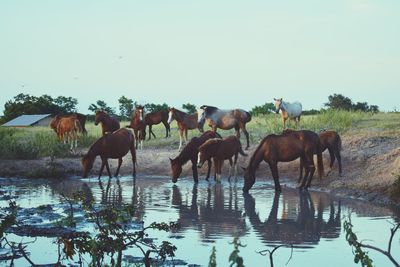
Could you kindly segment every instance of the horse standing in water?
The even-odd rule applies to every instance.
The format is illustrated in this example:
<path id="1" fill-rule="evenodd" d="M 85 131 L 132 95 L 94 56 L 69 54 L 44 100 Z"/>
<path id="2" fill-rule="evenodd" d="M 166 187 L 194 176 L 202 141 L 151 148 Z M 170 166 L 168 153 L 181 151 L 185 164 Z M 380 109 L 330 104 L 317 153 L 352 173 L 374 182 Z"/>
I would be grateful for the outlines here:
<path id="1" fill-rule="evenodd" d="M 208 140 L 215 138 L 222 138 L 219 134 L 212 131 L 207 131 L 199 137 L 193 137 L 187 145 L 183 149 L 177 157 L 173 159 L 170 158 L 171 167 L 172 173 L 172 182 L 175 184 L 182 171 L 182 166 L 190 160 L 192 164 L 192 169 L 194 182 L 198 184 L 198 172 L 197 168 L 198 154 L 198 148 Z M 210 175 L 211 164 L 211 160 L 209 158 L 208 163 L 208 169 L 206 179 L 207 181 Z"/>
<path id="2" fill-rule="evenodd" d="M 274 98 L 275 103 L 274 104 L 276 109 L 276 113 L 279 113 L 280 110 L 281 112 L 283 124 L 283 128 L 285 131 L 286 127 L 286 121 L 287 119 L 291 119 L 295 120 L 296 124 L 296 128 L 298 128 L 298 126 L 302 112 L 302 107 L 301 103 L 297 102 L 292 103 L 286 102 L 281 98 L 280 99 L 276 99 Z"/>
<path id="3" fill-rule="evenodd" d="M 214 138 L 207 141 L 199 147 L 198 163 L 198 167 L 201 168 L 205 161 L 208 161 L 212 158 L 214 162 L 214 171 L 217 183 L 221 181 L 222 167 L 224 160 L 229 160 L 230 164 L 229 175 L 228 179 L 230 181 L 232 170 L 234 168 L 234 175 L 236 178 L 237 170 L 237 161 L 239 153 L 244 156 L 248 156 L 243 152 L 240 140 L 235 136 L 230 136 L 223 139 Z M 232 163 L 232 157 L 234 157 L 233 164 Z"/>
<path id="4" fill-rule="evenodd" d="M 144 120 L 145 115 L 144 112 L 144 107 L 142 106 L 137 106 L 132 116 L 131 120 L 130 125 L 126 126 L 129 128 L 132 128 L 134 132 L 136 143 L 136 150 L 138 147 L 139 141 L 140 143 L 140 148 L 143 149 L 143 142 L 145 139 L 146 128 L 146 124 Z"/>
<path id="5" fill-rule="evenodd" d="M 151 136 L 152 134 L 155 139 L 156 137 L 152 130 L 152 125 L 156 125 L 162 122 L 165 127 L 166 131 L 166 138 L 170 137 L 170 126 L 168 122 L 168 111 L 166 110 L 160 110 L 162 111 L 154 112 L 146 114 L 144 119 L 147 126 L 149 126 L 149 136 L 148 140 L 152 139 L 151 138 Z"/>
<path id="6" fill-rule="evenodd" d="M 100 178 L 102 174 L 104 167 L 106 167 L 109 177 L 112 178 L 108 162 L 108 158 L 118 159 L 118 166 L 115 175 L 117 177 L 122 163 L 122 159 L 129 151 L 131 152 L 133 168 L 133 175 L 135 178 L 136 172 L 136 156 L 134 136 L 129 130 L 125 129 L 119 129 L 119 130 L 101 137 L 90 147 L 88 153 L 82 157 L 83 174 L 82 177 L 86 178 L 93 166 L 94 161 L 97 156 L 100 156 L 102 163 L 100 170 L 99 177 Z"/>
<path id="7" fill-rule="evenodd" d="M 82 131 L 82 132 L 85 136 L 87 133 L 87 131 L 85 127 L 86 121 L 86 115 L 79 113 L 71 113 L 73 114 L 65 115 L 57 115 L 51 120 L 50 124 L 50 128 L 54 130 L 55 133 L 57 133 L 57 126 L 61 118 L 65 118 L 72 117 L 78 119 L 81 125 Z"/>
<path id="8" fill-rule="evenodd" d="M 173 107 L 169 109 L 168 123 L 170 124 L 175 118 L 177 122 L 180 133 L 180 144 L 178 150 L 180 150 L 182 146 L 182 143 L 183 135 L 185 135 L 185 144 L 187 144 L 188 140 L 187 136 L 188 130 L 192 130 L 198 128 L 198 118 L 197 113 L 189 114 L 179 110 Z"/>
<path id="9" fill-rule="evenodd" d="M 249 147 L 249 135 L 246 129 L 246 124 L 251 121 L 251 114 L 246 111 L 241 109 L 225 110 L 221 110 L 215 107 L 211 106 L 203 105 L 200 109 L 198 116 L 198 127 L 202 133 L 205 122 L 211 127 L 214 132 L 219 128 L 224 130 L 228 130 L 234 128 L 236 132 L 236 137 L 240 139 L 240 129 L 245 134 L 247 143 L 246 149 L 250 148 Z"/>
<path id="10" fill-rule="evenodd" d="M 324 172 L 323 165 L 321 147 L 318 135 L 316 133 L 309 131 L 302 131 L 299 135 L 292 134 L 274 135 L 269 135 L 263 139 L 253 154 L 251 158 L 248 166 L 245 170 L 244 177 L 245 178 L 243 190 L 246 194 L 255 182 L 255 172 L 259 165 L 263 160 L 269 164 L 274 181 L 275 187 L 275 191 L 281 191 L 281 187 L 279 181 L 279 175 L 277 166 L 278 162 L 287 162 L 292 161 L 300 157 L 304 164 L 306 171 L 306 175 L 300 185 L 299 183 L 299 188 L 307 188 L 310 186 L 313 175 L 315 171 L 315 167 L 313 157 L 316 152 L 317 154 L 317 160 L 319 177 L 322 178 Z"/>
<path id="11" fill-rule="evenodd" d="M 82 133 L 82 128 L 80 123 L 79 120 L 74 117 L 65 117 L 63 118 L 59 118 L 57 125 L 57 127 L 56 132 L 59 138 L 65 142 L 63 143 L 70 143 L 70 149 L 72 150 L 77 148 L 78 138 L 78 133 Z"/>
<path id="12" fill-rule="evenodd" d="M 117 118 L 113 116 L 108 115 L 106 112 L 100 110 L 96 112 L 95 120 L 95 124 L 96 126 L 100 123 L 101 123 L 102 129 L 102 133 L 103 137 L 106 133 L 110 132 L 111 133 L 119 129 L 120 129 L 120 124 Z"/>

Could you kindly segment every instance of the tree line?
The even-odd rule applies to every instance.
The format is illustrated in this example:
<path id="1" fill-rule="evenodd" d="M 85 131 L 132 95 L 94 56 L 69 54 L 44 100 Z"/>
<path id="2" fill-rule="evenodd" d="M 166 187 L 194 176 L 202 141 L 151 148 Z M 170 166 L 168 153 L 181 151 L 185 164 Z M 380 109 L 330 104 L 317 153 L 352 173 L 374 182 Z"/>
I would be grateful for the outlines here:
<path id="1" fill-rule="evenodd" d="M 59 96 L 54 98 L 46 94 L 38 97 L 20 93 L 11 100 L 7 101 L 4 106 L 4 114 L 0 119 L 1 124 L 13 119 L 21 115 L 28 114 L 69 114 L 77 111 L 78 99 L 71 97 Z M 118 100 L 118 112 L 115 107 L 110 107 L 105 101 L 99 100 L 89 105 L 88 110 L 92 112 L 89 116 L 89 119 L 94 119 L 94 113 L 98 110 L 103 110 L 110 114 L 118 117 L 122 120 L 129 120 L 133 111 L 139 103 L 125 96 L 121 96 Z M 323 105 L 328 109 L 347 110 L 367 112 L 379 112 L 379 107 L 376 105 L 370 105 L 366 102 L 358 102 L 354 103 L 351 99 L 340 94 L 328 95 L 328 102 Z M 269 114 L 275 112 L 275 107 L 273 103 L 269 102 L 262 105 L 253 107 L 249 112 L 254 116 Z M 146 112 L 156 112 L 162 110 L 168 109 L 169 105 L 165 103 L 160 104 L 148 103 L 144 105 Z M 196 112 L 196 105 L 190 103 L 182 104 L 182 109 L 188 113 L 192 113 Z M 319 114 L 323 109 L 319 110 L 313 109 L 303 111 L 303 115 Z"/>

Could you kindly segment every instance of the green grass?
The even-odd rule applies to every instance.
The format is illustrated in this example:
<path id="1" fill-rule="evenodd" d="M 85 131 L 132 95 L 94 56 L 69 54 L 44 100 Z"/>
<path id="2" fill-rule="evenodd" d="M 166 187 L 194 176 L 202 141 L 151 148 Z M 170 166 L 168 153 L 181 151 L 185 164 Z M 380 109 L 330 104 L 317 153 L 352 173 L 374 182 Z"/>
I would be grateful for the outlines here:
<path id="1" fill-rule="evenodd" d="M 0 159 L 34 159 L 44 157 L 75 157 L 69 150 L 69 146 L 64 144 L 58 140 L 54 132 L 48 127 L 10 128 L 0 127 Z M 311 130 L 317 132 L 323 129 L 335 130 L 342 134 L 344 134 L 350 130 L 355 131 L 367 130 L 372 128 L 382 131 L 391 132 L 397 134 L 400 132 L 399 128 L 400 114 L 396 113 L 382 113 L 374 114 L 358 112 L 340 111 L 326 111 L 318 115 L 302 116 L 299 128 Z M 282 132 L 282 123 L 280 114 L 269 114 L 269 115 L 253 117 L 250 123 L 247 124 L 247 128 L 250 135 L 250 142 L 253 144 L 258 142 L 264 137 L 269 134 L 278 134 Z M 144 143 L 144 148 L 166 148 L 177 149 L 179 145 L 179 133 L 176 122 L 171 122 L 171 138 L 165 138 L 165 127 L 161 124 L 153 126 L 153 131 L 158 137 Z M 78 148 L 86 149 L 101 136 L 101 127 L 88 122 L 86 126 L 88 132 L 88 136 L 81 136 L 78 142 Z M 223 136 L 234 135 L 234 130 L 222 131 L 222 130 L 217 131 Z M 188 132 L 188 139 L 199 135 L 198 130 L 192 130 Z M 292 128 L 296 127 L 294 121 L 289 121 L 287 127 Z M 123 128 L 130 123 L 124 121 L 120 123 Z M 242 144 L 245 144 L 245 138 L 242 133 L 241 138 Z M 205 130 L 209 129 L 206 125 Z"/>

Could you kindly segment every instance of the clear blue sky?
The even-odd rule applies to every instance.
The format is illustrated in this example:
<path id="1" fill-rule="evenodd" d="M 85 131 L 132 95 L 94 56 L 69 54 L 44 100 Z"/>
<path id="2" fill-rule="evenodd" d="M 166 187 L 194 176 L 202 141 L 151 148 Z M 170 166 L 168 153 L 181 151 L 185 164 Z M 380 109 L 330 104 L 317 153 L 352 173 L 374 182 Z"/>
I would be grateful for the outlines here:
<path id="1" fill-rule="evenodd" d="M 370 104 L 376 104 L 384 110 L 400 109 L 400 0 L 275 1 L 257 0 L 247 1 L 227 0 L 213 1 L 209 0 L 95 1 L 43 1 L 30 1 L 1 0 L 0 5 L 0 113 L 5 102 L 20 92 L 35 95 L 48 94 L 54 96 L 62 95 L 75 97 L 79 100 L 78 110 L 86 113 L 88 105 L 101 98 L 116 108 L 118 96 L 124 95 L 140 102 L 166 103 L 179 107 L 182 103 L 209 104 L 223 108 L 240 107 L 247 109 L 271 101 L 275 97 L 282 97 L 289 101 L 301 101 L 305 109 L 320 108 L 330 94 L 341 93 L 357 101 L 366 101 Z"/>

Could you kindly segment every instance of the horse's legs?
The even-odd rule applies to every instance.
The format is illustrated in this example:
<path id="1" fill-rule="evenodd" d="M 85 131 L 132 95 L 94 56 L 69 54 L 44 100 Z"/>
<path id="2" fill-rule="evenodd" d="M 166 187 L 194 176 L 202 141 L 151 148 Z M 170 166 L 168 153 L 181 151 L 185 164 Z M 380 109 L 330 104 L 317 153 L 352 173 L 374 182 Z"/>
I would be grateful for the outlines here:
<path id="1" fill-rule="evenodd" d="M 207 161 L 208 165 L 208 169 L 207 173 L 206 180 L 208 180 L 210 176 L 211 166 L 212 164 L 211 159 L 208 159 Z"/>
<path id="2" fill-rule="evenodd" d="M 188 128 L 185 128 L 185 145 L 187 145 L 188 141 L 188 136 L 187 138 L 188 132 Z"/>
<path id="3" fill-rule="evenodd" d="M 115 175 L 115 177 L 117 177 L 122 163 L 122 158 L 118 158 L 118 165 Z"/>
<path id="4" fill-rule="evenodd" d="M 154 138 L 156 138 L 156 136 L 152 130 L 152 126 L 149 126 L 150 131 Z"/>
<path id="5" fill-rule="evenodd" d="M 269 164 L 274 181 L 275 187 L 275 191 L 279 192 L 281 191 L 281 187 L 279 181 L 279 177 L 277 165 L 277 162 L 270 162 Z"/>
<path id="6" fill-rule="evenodd" d="M 309 165 L 310 174 L 308 176 L 307 182 L 305 186 L 305 188 L 308 188 L 311 184 L 312 179 L 316 168 L 314 164 L 314 151 L 309 151 L 306 155 L 307 161 L 308 167 Z"/>
<path id="7" fill-rule="evenodd" d="M 107 172 L 109 176 L 109 178 L 113 178 L 112 177 L 110 170 L 110 169 L 107 158 L 103 158 L 105 159 L 102 159 L 102 161 L 106 162 L 104 163 L 106 167 Z"/>
<path id="8" fill-rule="evenodd" d="M 179 128 L 180 142 L 178 150 L 180 151 L 182 146 L 183 133 L 184 129 L 185 128 Z"/>
<path id="9" fill-rule="evenodd" d="M 230 163 L 229 171 L 228 180 L 229 182 L 232 175 L 233 163 L 232 158 L 229 158 L 229 165 Z"/>
<path id="10" fill-rule="evenodd" d="M 333 148 L 328 147 L 328 151 L 330 156 L 330 170 L 328 171 L 326 175 L 328 176 L 332 171 L 333 169 L 333 165 L 335 161 L 335 155 L 333 150 L 331 149 Z"/>
<path id="11" fill-rule="evenodd" d="M 217 178 L 218 173 L 217 175 L 218 171 L 218 160 L 215 158 L 213 158 L 214 166 L 214 181 L 217 181 L 218 177 Z"/>
<path id="12" fill-rule="evenodd" d="M 99 177 L 98 178 L 100 179 L 102 175 L 105 165 L 105 163 L 102 159 L 102 162 L 100 170 Z"/>
<path id="13" fill-rule="evenodd" d="M 153 125 L 149 125 L 149 135 L 148 140 L 151 140 L 152 126 Z"/>
<path id="14" fill-rule="evenodd" d="M 339 176 L 342 176 L 342 166 L 341 157 L 340 150 L 341 149 L 337 148 L 334 153 L 335 153 L 338 163 L 339 167 Z"/>
<path id="15" fill-rule="evenodd" d="M 298 183 L 300 183 L 303 177 L 303 173 L 304 163 L 302 158 L 300 158 L 300 172 L 298 180 Z"/>
<path id="16" fill-rule="evenodd" d="M 250 148 L 249 147 L 249 134 L 246 129 L 244 125 L 242 128 L 242 130 L 245 135 L 247 144 L 246 149 Z"/>
<path id="17" fill-rule="evenodd" d="M 217 182 L 221 183 L 219 182 L 221 182 L 221 178 L 222 170 L 223 160 L 217 160 L 218 164 L 217 173 L 217 178 L 216 176 Z"/>
<path id="18" fill-rule="evenodd" d="M 195 183 L 198 183 L 198 174 L 197 161 L 193 161 L 192 159 L 192 168 L 193 178 Z"/>
<path id="19" fill-rule="evenodd" d="M 235 180 L 237 176 L 237 165 L 238 153 L 236 153 L 234 157 L 234 166 L 233 164 L 234 171 L 233 169 Z"/>
<path id="20" fill-rule="evenodd" d="M 163 121 L 161 122 L 164 124 L 166 131 L 166 137 L 167 139 L 170 135 L 170 126 L 167 122 Z"/>
<path id="21" fill-rule="evenodd" d="M 130 149 L 132 161 L 133 167 L 133 177 L 137 176 L 136 175 L 136 156 L 135 143 L 136 142 L 132 143 Z"/>
<path id="22" fill-rule="evenodd" d="M 286 118 L 282 117 L 283 123 L 283 130 L 287 129 L 286 128 Z"/>

